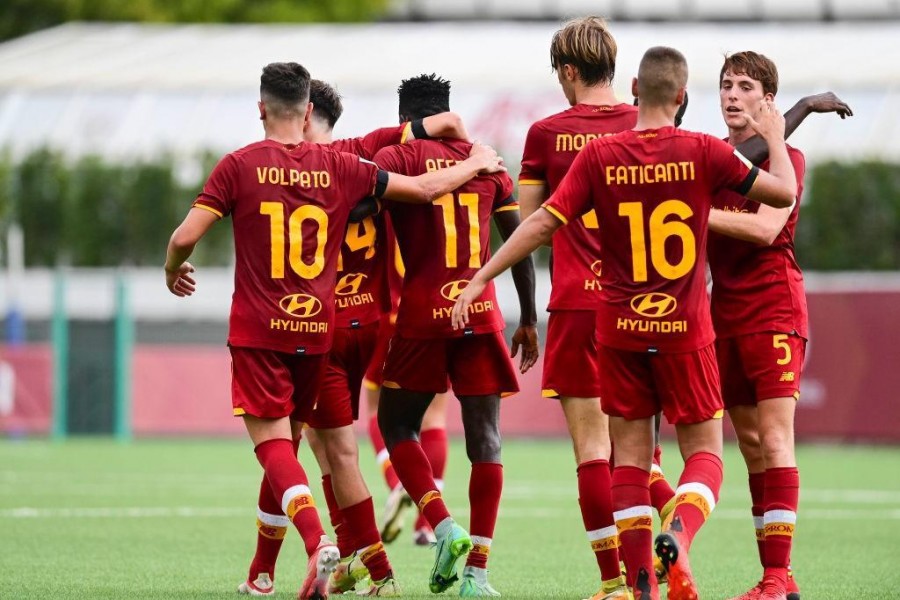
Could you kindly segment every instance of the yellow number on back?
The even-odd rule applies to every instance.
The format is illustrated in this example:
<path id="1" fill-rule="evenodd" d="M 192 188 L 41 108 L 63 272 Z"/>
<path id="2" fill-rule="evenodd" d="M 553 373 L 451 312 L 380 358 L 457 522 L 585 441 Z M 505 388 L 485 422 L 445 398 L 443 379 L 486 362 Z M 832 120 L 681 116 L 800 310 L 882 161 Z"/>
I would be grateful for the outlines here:
<path id="1" fill-rule="evenodd" d="M 456 268 L 458 263 L 457 258 L 457 232 L 455 214 L 455 199 L 453 194 L 447 194 L 437 199 L 432 203 L 441 207 L 444 225 L 445 239 L 445 263 L 447 268 Z M 480 236 L 480 227 L 478 209 L 478 193 L 462 193 L 458 195 L 459 204 L 467 209 L 467 215 L 469 223 L 469 246 L 470 250 L 468 264 L 469 268 L 481 268 L 480 253 L 481 249 Z"/>
<path id="2" fill-rule="evenodd" d="M 683 221 L 693 215 L 692 209 L 681 200 L 665 200 L 651 212 L 649 220 L 650 261 L 655 269 L 662 277 L 672 280 L 683 276 L 691 270 L 696 262 L 696 241 L 693 230 Z M 648 276 L 647 247 L 644 230 L 643 204 L 639 202 L 626 202 L 620 204 L 618 214 L 628 219 L 631 240 L 633 276 L 635 282 L 647 282 Z M 666 255 L 666 242 L 671 236 L 682 240 L 682 258 L 677 264 L 671 264 Z M 669 221 L 665 220 L 671 215 L 678 218 Z"/>
<path id="3" fill-rule="evenodd" d="M 321 208 L 314 205 L 302 205 L 289 215 L 287 243 L 285 239 L 284 214 L 285 208 L 281 202 L 262 202 L 260 206 L 260 214 L 269 216 L 270 223 L 271 275 L 273 279 L 283 279 L 285 272 L 285 246 L 288 246 L 288 258 L 291 268 L 296 274 L 305 279 L 313 279 L 324 271 L 325 259 L 324 254 L 327 238 L 328 214 Z M 306 262 L 302 256 L 303 248 L 302 224 L 307 220 L 313 220 L 317 225 L 315 250 L 311 262 Z"/>

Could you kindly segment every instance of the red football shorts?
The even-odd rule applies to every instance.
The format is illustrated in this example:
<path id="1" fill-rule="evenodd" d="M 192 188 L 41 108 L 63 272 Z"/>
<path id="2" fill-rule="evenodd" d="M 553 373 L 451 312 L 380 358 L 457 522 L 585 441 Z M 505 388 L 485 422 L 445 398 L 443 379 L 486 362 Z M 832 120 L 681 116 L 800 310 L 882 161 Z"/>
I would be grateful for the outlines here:
<path id="1" fill-rule="evenodd" d="M 762 400 L 786 397 L 799 398 L 801 372 L 805 354 L 806 341 L 798 335 L 768 332 L 751 334 L 716 340 L 716 349 L 722 387 L 722 395 L 727 408 L 740 405 L 755 405 Z"/>
<path id="2" fill-rule="evenodd" d="M 356 328 L 339 328 L 335 330 L 334 341 L 324 376 L 321 383 L 317 403 L 307 423 L 314 429 L 328 429 L 349 426 L 359 417 L 359 400 L 362 381 L 376 345 L 379 328 L 378 321 Z"/>
<path id="3" fill-rule="evenodd" d="M 670 424 L 691 424 L 722 417 L 724 413 L 714 346 L 711 344 L 696 351 L 679 353 L 651 353 L 626 351 L 600 345 L 598 354 L 601 372 L 606 374 L 601 380 L 601 407 L 607 415 L 633 420 L 651 417 L 661 410 Z"/>
<path id="4" fill-rule="evenodd" d="M 328 354 L 306 355 L 295 355 L 268 350 L 238 347 L 230 347 L 232 362 L 232 399 L 234 415 L 239 416 L 246 414 L 262 418 L 280 418 L 288 416 L 297 421 L 306 422 L 315 404 L 320 385 L 327 363 Z"/>
<path id="5" fill-rule="evenodd" d="M 518 381 L 502 331 L 454 338 L 426 339 L 410 339 L 395 335 L 392 340 L 385 365 L 383 386 L 418 392 L 442 393 L 448 391 L 448 379 L 457 396 L 507 395 L 519 392 Z"/>
<path id="6" fill-rule="evenodd" d="M 585 310 L 550 311 L 544 355 L 542 381 L 542 396 L 556 398 L 561 397 L 596 398 L 600 396 L 600 388 L 599 384 L 600 372 L 597 358 L 598 344 L 596 337 L 596 312 Z"/>
<path id="7" fill-rule="evenodd" d="M 396 314 L 385 314 L 379 323 L 379 327 L 376 345 L 369 365 L 365 375 L 364 381 L 367 387 L 375 389 L 382 385 L 384 366 L 391 340 L 394 334 L 396 328 L 395 324 Z"/>

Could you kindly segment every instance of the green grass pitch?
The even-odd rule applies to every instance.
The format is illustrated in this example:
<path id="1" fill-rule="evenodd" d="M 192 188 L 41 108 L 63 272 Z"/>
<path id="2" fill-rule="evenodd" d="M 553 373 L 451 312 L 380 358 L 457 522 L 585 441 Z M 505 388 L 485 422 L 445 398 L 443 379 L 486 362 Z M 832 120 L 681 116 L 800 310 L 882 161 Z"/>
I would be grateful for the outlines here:
<path id="1" fill-rule="evenodd" d="M 62 442 L 0 440 L 0 598 L 80 599 L 85 598 L 190 599 L 234 598 L 252 555 L 255 541 L 255 501 L 261 472 L 248 441 L 143 440 L 128 445 L 94 438 Z M 900 547 L 900 449 L 815 445 L 800 448 L 801 504 L 793 561 L 804 599 L 900 598 L 900 571 L 895 566 Z M 504 445 L 505 490 L 490 563 L 492 584 L 507 598 L 583 599 L 598 589 L 598 575 L 581 523 L 576 497 L 574 467 L 568 443 L 561 440 L 508 440 Z M 726 452 L 726 476 L 720 503 L 692 548 L 692 564 L 704 598 L 724 598 L 744 592 L 759 575 L 743 466 L 733 445 Z M 412 546 L 409 521 L 402 537 L 388 548 L 397 576 L 408 598 L 430 598 L 426 583 L 433 551 Z M 445 496 L 453 514 L 466 525 L 468 464 L 461 443 L 452 443 Z M 276 598 L 295 598 L 305 565 L 298 536 L 291 531 L 279 561 Z M 361 461 L 379 510 L 386 494 L 369 446 L 363 442 Z M 681 462 L 674 447 L 668 444 L 663 460 L 667 475 L 677 480 Z M 302 454 L 319 500 L 318 474 L 306 449 Z M 456 595 L 457 586 L 443 595 Z"/>

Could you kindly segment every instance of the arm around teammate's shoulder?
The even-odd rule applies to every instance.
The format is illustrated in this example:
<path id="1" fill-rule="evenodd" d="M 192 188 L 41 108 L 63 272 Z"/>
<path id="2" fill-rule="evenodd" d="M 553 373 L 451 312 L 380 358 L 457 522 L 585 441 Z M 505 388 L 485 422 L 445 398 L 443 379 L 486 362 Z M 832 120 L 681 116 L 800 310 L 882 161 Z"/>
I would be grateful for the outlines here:
<path id="1" fill-rule="evenodd" d="M 763 107 L 758 120 L 747 114 L 747 122 L 767 143 L 769 151 L 769 171 L 760 171 L 746 195 L 749 198 L 776 208 L 784 208 L 792 206 L 796 198 L 798 191 L 796 176 L 784 139 L 785 121 L 773 102 L 764 99 Z"/>

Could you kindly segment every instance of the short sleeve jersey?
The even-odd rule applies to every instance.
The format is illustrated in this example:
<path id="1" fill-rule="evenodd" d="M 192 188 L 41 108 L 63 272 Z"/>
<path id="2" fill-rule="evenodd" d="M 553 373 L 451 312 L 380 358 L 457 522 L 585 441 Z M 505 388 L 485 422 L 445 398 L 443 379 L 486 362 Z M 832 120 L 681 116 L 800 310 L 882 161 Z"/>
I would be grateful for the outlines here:
<path id="1" fill-rule="evenodd" d="M 667 127 L 654 130 L 630 131 L 591 142 L 582 150 L 555 194 L 543 206 L 565 223 L 574 220 L 593 208 L 597 212 L 602 249 L 601 301 L 596 320 L 599 343 L 618 349 L 642 352 L 687 352 L 709 345 L 714 338 L 705 283 L 705 266 L 708 217 L 713 195 L 724 187 L 746 193 L 755 181 L 757 169 L 724 141 L 705 135 Z"/>
<path id="2" fill-rule="evenodd" d="M 406 142 L 411 135 L 411 121 L 397 126 L 377 129 L 361 137 L 334 140 L 328 145 L 337 150 L 357 155 L 368 160 L 372 160 L 377 152 L 385 147 Z"/>
<path id="3" fill-rule="evenodd" d="M 286 145 L 266 139 L 228 154 L 216 166 L 193 205 L 223 217 L 231 215 L 235 242 L 236 264 L 228 342 L 233 346 L 265 349 L 298 354 L 326 353 L 331 347 L 334 324 L 334 292 L 339 249 L 344 238 L 350 209 L 362 198 L 374 192 L 378 170 L 373 163 L 315 144 Z"/>
<path id="4" fill-rule="evenodd" d="M 386 238 L 384 219 L 381 215 L 367 218 L 359 223 L 349 223 L 338 263 L 338 275 L 335 290 L 336 320 L 335 325 L 339 328 L 349 328 L 361 326 L 378 320 L 386 310 L 385 296 L 389 294 L 386 268 L 390 246 L 394 241 Z M 381 148 L 405 142 L 410 133 L 410 122 L 398 126 L 378 129 L 362 137 L 335 140 L 328 145 L 333 149 L 354 154 L 371 160 Z"/>
<path id="5" fill-rule="evenodd" d="M 711 302 L 712 317 L 717 337 L 725 338 L 754 333 L 770 332 L 795 333 L 806 339 L 808 314 L 802 273 L 794 255 L 794 236 L 799 215 L 805 164 L 803 153 L 792 147 L 787 148 L 797 177 L 798 199 L 785 225 L 772 244 L 765 246 L 710 232 L 708 254 L 713 283 Z M 712 207 L 727 211 L 755 213 L 759 210 L 759 204 L 729 190 L 722 190 L 715 197 Z M 760 167 L 767 170 L 770 165 L 767 161 Z"/>
<path id="6" fill-rule="evenodd" d="M 472 305 L 469 325 L 465 330 L 453 331 L 450 320 L 450 312 L 457 298 L 476 271 L 490 259 L 490 218 L 495 211 L 517 208 L 512 193 L 513 183 L 506 173 L 475 177 L 451 194 L 440 197 L 430 204 L 416 205 L 397 203 L 387 203 L 405 268 L 397 324 L 397 332 L 404 337 L 424 339 L 443 338 L 500 331 L 504 324 L 492 283 Z M 470 143 L 456 140 L 438 141 L 423 140 L 384 149 L 376 155 L 376 162 L 386 170 L 413 176 L 451 166 L 466 159 L 471 147 Z"/>
<path id="7" fill-rule="evenodd" d="M 569 109 L 534 123 L 529 130 L 524 148 L 518 185 L 544 184 L 551 194 L 556 190 L 577 155 L 589 141 L 608 136 L 633 128 L 637 119 L 637 108 L 628 104 L 605 106 L 579 104 Z M 551 273 L 552 287 L 548 310 L 596 310 L 599 305 L 600 292 L 599 275 L 601 271 L 599 238 L 596 234 L 597 224 L 596 212 L 590 211 L 555 234 L 552 243 L 553 259 Z"/>

